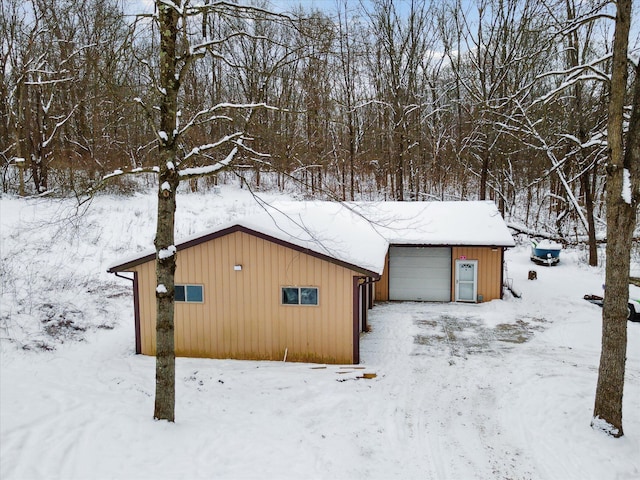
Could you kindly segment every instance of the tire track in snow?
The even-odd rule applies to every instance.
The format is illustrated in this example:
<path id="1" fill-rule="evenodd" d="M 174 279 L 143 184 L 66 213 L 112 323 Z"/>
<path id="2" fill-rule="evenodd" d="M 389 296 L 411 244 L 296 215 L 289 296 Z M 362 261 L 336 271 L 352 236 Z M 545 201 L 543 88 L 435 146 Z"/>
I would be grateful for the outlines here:
<path id="1" fill-rule="evenodd" d="M 453 438 L 465 437 L 472 442 L 457 443 L 456 448 L 464 449 L 467 462 L 473 469 L 477 478 L 515 478 L 524 479 L 531 478 L 531 463 L 523 449 L 514 445 L 510 434 L 512 423 L 504 421 L 501 413 L 504 407 L 499 403 L 504 391 L 510 390 L 513 371 L 511 360 L 515 345 L 524 342 L 528 337 L 527 323 L 518 321 L 513 325 L 498 325 L 494 328 L 488 328 L 482 320 L 473 317 L 463 316 L 454 317 L 448 314 L 440 316 L 440 321 L 445 331 L 450 349 L 450 364 L 456 373 L 456 387 L 463 390 L 456 397 L 451 399 L 451 404 L 459 407 L 452 415 L 454 427 L 449 426 L 443 434 L 457 427 L 461 432 Z M 493 376 L 491 381 L 478 377 L 473 373 L 483 369 L 503 371 L 503 375 Z M 481 366 L 471 365 L 480 362 Z M 496 377 L 502 380 L 496 382 Z"/>
<path id="2" fill-rule="evenodd" d="M 451 315 L 451 306 L 428 304 L 402 305 L 403 315 L 396 315 L 391 304 L 388 312 L 380 311 L 380 319 L 384 318 L 384 323 L 373 322 L 376 335 L 384 335 L 384 343 L 401 345 L 395 352 L 377 352 L 385 357 L 378 360 L 384 365 L 386 390 L 391 406 L 386 413 L 385 435 L 393 435 L 389 443 L 397 443 L 397 451 L 389 453 L 402 459 L 404 478 L 529 478 L 522 475 L 524 459 L 520 450 L 512 447 L 501 417 L 496 417 L 497 389 L 504 385 L 494 386 L 483 379 L 474 377 L 479 367 L 467 368 L 475 362 L 489 363 L 492 368 L 504 368 L 512 344 L 502 344 L 493 330 L 484 326 L 483 321 Z M 399 405 L 393 401 L 398 398 L 406 398 L 405 402 Z"/>

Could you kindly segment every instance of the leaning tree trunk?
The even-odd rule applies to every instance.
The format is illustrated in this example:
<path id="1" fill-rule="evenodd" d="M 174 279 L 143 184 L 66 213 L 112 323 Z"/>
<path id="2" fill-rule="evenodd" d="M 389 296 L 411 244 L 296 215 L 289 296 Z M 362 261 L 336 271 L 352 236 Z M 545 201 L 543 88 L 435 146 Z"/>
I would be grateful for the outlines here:
<path id="1" fill-rule="evenodd" d="M 640 127 L 638 105 L 640 101 L 640 87 L 638 79 L 636 84 L 632 117 L 629 127 L 628 150 L 625 156 L 623 137 L 623 112 L 627 78 L 627 52 L 632 0 L 618 0 L 613 49 L 612 73 L 610 91 L 608 126 L 609 162 L 607 166 L 607 203 L 606 293 L 603 307 L 602 330 L 602 346 L 592 426 L 601 428 L 614 437 L 623 436 L 622 417 L 622 408 L 627 340 L 627 310 L 631 243 L 636 218 L 637 196 L 632 194 L 630 178 L 635 174 L 634 184 L 638 185 L 638 131 Z"/>
<path id="2" fill-rule="evenodd" d="M 164 4 L 161 0 L 157 0 L 156 4 L 159 15 L 160 37 L 160 84 L 163 92 L 160 103 L 160 128 L 158 133 L 159 149 L 159 179 L 156 242 L 156 275 L 157 279 L 156 298 L 156 385 L 154 418 L 173 422 L 175 418 L 175 360 L 174 337 L 174 277 L 176 266 L 176 259 L 174 243 L 174 233 L 176 202 L 176 192 L 179 181 L 176 162 L 177 147 L 174 136 L 177 114 L 177 96 L 179 88 L 179 82 L 177 78 L 176 47 L 178 16 L 176 8 Z M 179 9 L 181 2 L 173 0 Z"/>

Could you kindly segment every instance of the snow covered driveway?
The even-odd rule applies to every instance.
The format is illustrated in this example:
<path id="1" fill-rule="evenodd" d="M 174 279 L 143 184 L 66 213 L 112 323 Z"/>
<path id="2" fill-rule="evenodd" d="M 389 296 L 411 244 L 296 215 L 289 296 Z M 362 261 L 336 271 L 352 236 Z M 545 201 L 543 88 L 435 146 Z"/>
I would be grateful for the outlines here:
<path id="1" fill-rule="evenodd" d="M 522 250 L 509 253 L 511 273 L 524 293 L 523 298 L 472 305 L 459 304 L 391 303 L 377 306 L 370 317 L 372 331 L 362 344 L 364 363 L 378 365 L 382 376 L 377 385 L 382 400 L 371 405 L 380 409 L 371 416 L 385 420 L 385 435 L 395 431 L 393 446 L 397 449 L 386 448 L 390 457 L 405 457 L 402 471 L 410 478 L 441 478 L 454 479 L 487 478 L 534 479 L 638 478 L 640 471 L 637 456 L 639 443 L 640 371 L 640 324 L 630 323 L 624 411 L 626 438 L 620 444 L 589 429 L 600 350 L 600 313 L 581 299 L 582 294 L 598 288 L 599 273 L 574 264 L 570 256 L 558 267 L 538 269 L 539 282 L 524 281 L 531 266 Z"/>
<path id="2" fill-rule="evenodd" d="M 384 434 L 388 458 L 403 458 L 397 478 L 496 478 L 531 478 L 535 469 L 528 446 L 515 444 L 509 435 L 514 426 L 507 423 L 501 411 L 513 371 L 510 358 L 535 327 L 530 327 L 523 322 L 492 328 L 473 314 L 477 306 L 438 304 L 405 303 L 380 305 L 371 320 L 373 333 L 363 344 L 365 363 L 379 363 L 383 378 L 379 383 L 379 394 L 387 398 L 374 404 L 383 410 L 374 414 L 377 419 L 384 419 Z"/>
<path id="3" fill-rule="evenodd" d="M 363 343 L 365 364 L 378 363 L 382 377 L 376 384 L 378 400 L 369 404 L 368 416 L 384 423 L 381 432 L 387 458 L 402 459 L 395 478 L 479 478 L 616 478 L 611 469 L 616 461 L 624 465 L 622 478 L 631 478 L 638 473 L 638 461 L 632 458 L 637 436 L 609 459 L 593 447 L 603 448 L 611 441 L 600 438 L 588 428 L 597 370 L 597 356 L 590 355 L 586 366 L 583 352 L 575 352 L 575 358 L 565 355 L 572 347 L 558 348 L 556 335 L 551 335 L 552 343 L 536 338 L 549 326 L 545 317 L 520 314 L 519 302 L 515 301 L 507 308 L 503 302 L 479 305 L 402 303 L 379 305 L 371 317 L 372 333 Z M 627 406 L 638 406 L 638 364 L 637 359 L 628 365 L 636 370 L 628 376 L 636 385 L 627 385 L 627 394 L 633 396 Z M 630 325 L 630 335 L 640 333 L 635 325 Z M 559 337 L 564 338 L 566 328 L 561 328 Z M 581 338 L 585 332 L 574 332 L 576 338 Z M 620 451 L 629 448 L 627 457 Z"/>

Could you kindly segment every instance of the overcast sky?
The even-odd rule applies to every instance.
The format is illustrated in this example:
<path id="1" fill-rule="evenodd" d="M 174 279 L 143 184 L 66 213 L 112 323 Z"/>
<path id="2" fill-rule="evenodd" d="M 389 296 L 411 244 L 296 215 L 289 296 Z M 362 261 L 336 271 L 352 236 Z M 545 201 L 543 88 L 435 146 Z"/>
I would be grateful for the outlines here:
<path id="1" fill-rule="evenodd" d="M 318 9 L 333 12 L 336 10 L 337 4 L 341 4 L 343 0 L 268 0 L 272 5 L 274 10 L 282 12 L 287 11 L 291 11 L 300 5 L 304 6 L 307 9 Z M 640 45 L 640 8 L 633 9 L 633 18 L 629 42 L 632 56 L 637 56 Z M 154 8 L 154 0 L 122 0 L 126 11 L 131 14 L 152 12 Z M 369 0 L 347 0 L 349 7 L 357 8 L 361 3 L 370 4 Z M 406 4 L 410 0 L 396 0 L 396 6 L 401 8 L 403 3 Z M 473 8 L 468 13 L 473 17 L 477 18 L 473 13 Z M 249 4 L 251 0 L 242 0 Z M 463 5 L 467 2 L 463 1 Z"/>

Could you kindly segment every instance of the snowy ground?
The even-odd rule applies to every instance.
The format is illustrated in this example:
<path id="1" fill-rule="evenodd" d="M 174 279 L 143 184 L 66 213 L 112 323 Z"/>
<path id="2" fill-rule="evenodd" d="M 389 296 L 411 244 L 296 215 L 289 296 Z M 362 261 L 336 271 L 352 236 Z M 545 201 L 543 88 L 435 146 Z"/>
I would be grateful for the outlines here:
<path id="1" fill-rule="evenodd" d="M 474 305 L 406 303 L 376 305 L 369 318 L 373 330 L 362 337 L 362 369 L 289 363 L 177 359 L 177 423 L 153 422 L 154 358 L 135 355 L 130 284 L 105 273 L 109 262 L 151 246 L 155 202 L 152 194 L 125 199 L 110 197 L 98 198 L 84 217 L 68 221 L 69 205 L 43 200 L 0 199 L 1 254 L 0 479 L 168 478 L 469 479 L 632 479 L 640 476 L 640 323 L 628 323 L 629 342 L 624 403 L 624 438 L 614 440 L 590 428 L 600 348 L 600 308 L 581 299 L 585 293 L 601 293 L 603 270 L 584 266 L 581 252 L 565 252 L 558 267 L 535 267 L 522 246 L 508 252 L 508 276 L 524 296 Z M 179 236 L 189 235 L 255 208 L 245 193 L 225 187 L 220 195 L 183 195 L 179 200 Z M 538 280 L 527 281 L 529 269 L 537 270 Z M 359 378 L 364 372 L 378 375 L 372 379 Z"/>

